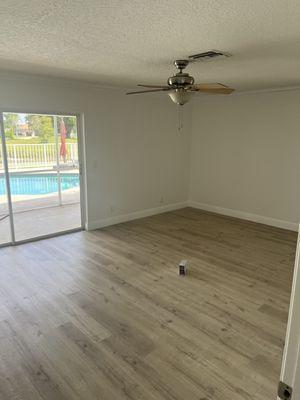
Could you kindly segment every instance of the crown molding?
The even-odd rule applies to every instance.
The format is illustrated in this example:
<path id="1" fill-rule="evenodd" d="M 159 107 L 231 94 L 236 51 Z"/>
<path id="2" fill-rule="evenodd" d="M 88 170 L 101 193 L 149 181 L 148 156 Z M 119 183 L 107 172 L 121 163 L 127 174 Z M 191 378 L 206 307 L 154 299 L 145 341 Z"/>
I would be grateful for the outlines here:
<path id="1" fill-rule="evenodd" d="M 84 89 L 101 90 L 110 90 L 110 91 L 126 93 L 127 91 L 134 90 L 133 86 L 107 85 L 97 82 L 83 80 L 57 76 L 53 76 L 31 73 L 0 69 L 0 81 L 4 79 L 10 81 L 30 83 L 35 82 L 47 86 L 53 86 L 57 85 L 60 87 L 71 87 Z M 260 89 L 240 91 L 236 91 L 227 97 L 237 96 L 252 95 L 294 91 L 300 90 L 300 85 L 294 85 L 296 86 L 275 87 Z M 207 99 L 209 96 L 200 94 L 192 97 L 191 101 Z"/>
<path id="2" fill-rule="evenodd" d="M 132 87 L 125 86 L 121 86 L 107 85 L 101 83 L 70 78 L 57 76 L 53 76 L 38 74 L 5 70 L 0 68 L 0 80 L 10 80 L 8 81 L 31 83 L 33 82 L 48 86 L 70 87 L 86 89 L 101 90 L 112 90 L 116 92 L 125 92 L 132 89 Z"/>
<path id="3" fill-rule="evenodd" d="M 262 89 L 252 90 L 250 90 L 239 92 L 234 93 L 234 95 L 247 95 L 256 94 L 271 93 L 278 92 L 295 91 L 300 90 L 300 86 L 295 85 L 295 86 L 278 87 Z"/>
<path id="4" fill-rule="evenodd" d="M 224 98 L 229 98 L 233 96 L 255 95 L 261 94 L 265 94 L 283 92 L 287 92 L 300 90 L 300 86 L 295 85 L 295 86 L 278 87 L 262 89 L 251 90 L 243 91 L 237 91 L 233 93 L 226 97 Z M 208 96 L 206 95 L 196 95 L 198 96 L 193 96 L 192 100 L 197 100 L 206 98 L 207 100 Z M 210 99 L 213 97 L 209 97 Z"/>

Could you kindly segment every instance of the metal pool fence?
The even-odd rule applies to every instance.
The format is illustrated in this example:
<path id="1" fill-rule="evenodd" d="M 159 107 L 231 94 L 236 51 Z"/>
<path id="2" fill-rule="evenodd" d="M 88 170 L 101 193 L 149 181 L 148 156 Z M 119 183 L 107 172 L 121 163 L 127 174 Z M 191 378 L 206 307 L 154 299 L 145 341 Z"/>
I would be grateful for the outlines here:
<path id="1" fill-rule="evenodd" d="M 15 169 L 56 166 L 57 162 L 56 143 L 34 144 L 10 144 L 6 143 L 7 157 L 9 169 Z M 76 166 L 78 165 L 78 150 L 77 143 L 66 143 L 67 152 L 65 158 L 59 157 L 60 161 Z M 3 169 L 3 158 L 2 149 L 0 146 L 0 169 Z"/>

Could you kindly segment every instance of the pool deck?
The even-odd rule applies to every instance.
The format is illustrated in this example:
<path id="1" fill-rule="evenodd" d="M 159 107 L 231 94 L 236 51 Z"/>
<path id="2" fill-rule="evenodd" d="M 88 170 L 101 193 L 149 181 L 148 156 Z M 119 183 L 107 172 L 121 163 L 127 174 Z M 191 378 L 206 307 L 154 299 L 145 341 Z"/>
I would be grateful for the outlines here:
<path id="1" fill-rule="evenodd" d="M 21 212 L 14 215 L 15 232 L 16 240 L 20 241 L 29 239 L 73 229 L 80 228 L 81 224 L 80 219 L 80 204 L 73 204 L 71 205 L 60 206 L 36 210 Z M 10 242 L 9 219 L 6 218 L 0 222 L 0 244 L 4 244 Z"/>
<path id="2" fill-rule="evenodd" d="M 12 200 L 13 208 L 14 212 L 22 211 L 26 211 L 38 208 L 51 207 L 60 205 L 58 197 L 58 192 L 41 195 L 12 195 Z M 63 205 L 76 203 L 80 202 L 80 192 L 78 187 L 62 191 L 62 201 Z M 7 213 L 7 199 L 6 195 L 0 195 L 0 218 L 3 213 Z"/>
<path id="3" fill-rule="evenodd" d="M 13 215 L 15 227 L 15 231 L 16 241 L 25 240 L 36 237 L 51 234 L 81 227 L 80 195 L 79 188 L 62 191 L 62 198 L 63 204 L 59 206 L 57 193 L 40 196 L 12 196 L 13 206 Z M 5 196 L 0 196 L 0 244 L 10 242 L 10 223 L 7 214 L 7 205 Z"/>

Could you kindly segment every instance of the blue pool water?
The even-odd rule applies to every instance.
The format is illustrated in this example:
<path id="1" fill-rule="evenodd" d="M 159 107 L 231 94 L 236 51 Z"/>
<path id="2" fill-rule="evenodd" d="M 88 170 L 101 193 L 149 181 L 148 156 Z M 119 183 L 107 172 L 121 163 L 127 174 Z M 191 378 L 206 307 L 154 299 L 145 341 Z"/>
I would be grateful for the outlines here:
<path id="1" fill-rule="evenodd" d="M 57 192 L 58 188 L 58 181 L 57 174 L 28 174 L 24 175 L 18 174 L 20 175 L 10 175 L 10 186 L 12 195 L 36 195 L 47 194 Z M 61 186 L 62 190 L 79 187 L 79 174 L 74 174 L 60 173 L 61 181 Z M 2 174 L 0 177 L 0 196 L 6 193 L 5 179 Z"/>

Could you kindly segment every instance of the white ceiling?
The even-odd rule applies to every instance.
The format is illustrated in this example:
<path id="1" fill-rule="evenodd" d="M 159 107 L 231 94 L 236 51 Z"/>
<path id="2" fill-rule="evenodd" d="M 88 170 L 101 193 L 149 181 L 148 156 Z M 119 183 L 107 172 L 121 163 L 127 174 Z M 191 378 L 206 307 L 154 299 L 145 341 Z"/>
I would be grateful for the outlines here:
<path id="1" fill-rule="evenodd" d="M 1 0 L 0 14 L 0 68 L 3 69 L 80 79 L 103 84 L 133 87 L 138 83 L 163 84 L 174 71 L 172 64 L 174 59 L 213 49 L 221 50 L 232 53 L 232 58 L 190 65 L 189 71 L 195 78 L 196 82 L 221 82 L 241 90 L 249 90 L 300 85 L 300 0 L 84 0 Z"/>

